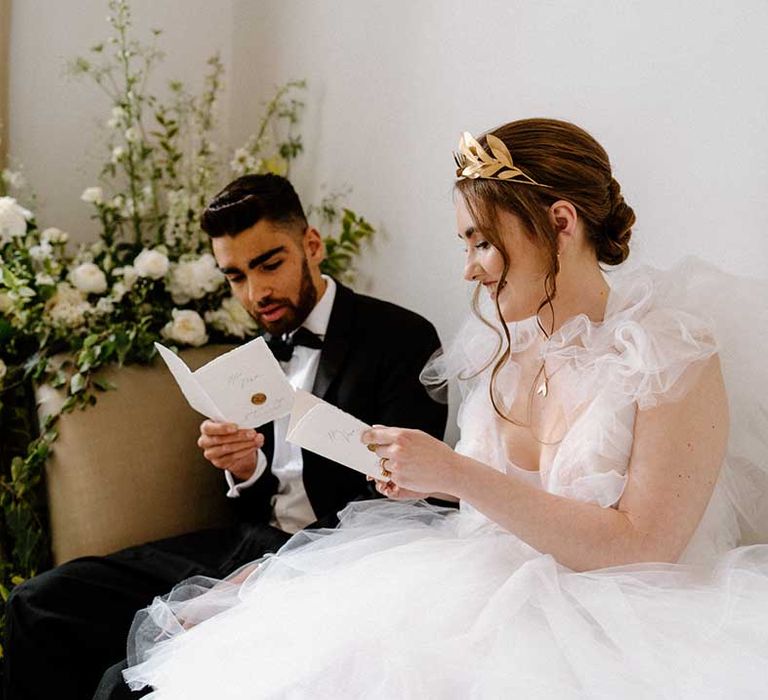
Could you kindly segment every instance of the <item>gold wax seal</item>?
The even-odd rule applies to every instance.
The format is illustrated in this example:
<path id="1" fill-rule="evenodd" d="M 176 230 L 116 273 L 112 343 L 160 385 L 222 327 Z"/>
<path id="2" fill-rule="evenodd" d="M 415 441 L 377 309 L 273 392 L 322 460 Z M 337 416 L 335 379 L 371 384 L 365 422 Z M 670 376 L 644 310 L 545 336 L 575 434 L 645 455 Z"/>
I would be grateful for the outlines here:
<path id="1" fill-rule="evenodd" d="M 378 447 L 378 445 L 374 443 L 371 443 L 367 445 L 367 449 L 372 452 L 375 452 Z"/>
<path id="2" fill-rule="evenodd" d="M 263 393 L 254 393 L 251 398 L 251 403 L 256 405 L 260 405 L 265 403 L 267 399 L 266 395 Z"/>

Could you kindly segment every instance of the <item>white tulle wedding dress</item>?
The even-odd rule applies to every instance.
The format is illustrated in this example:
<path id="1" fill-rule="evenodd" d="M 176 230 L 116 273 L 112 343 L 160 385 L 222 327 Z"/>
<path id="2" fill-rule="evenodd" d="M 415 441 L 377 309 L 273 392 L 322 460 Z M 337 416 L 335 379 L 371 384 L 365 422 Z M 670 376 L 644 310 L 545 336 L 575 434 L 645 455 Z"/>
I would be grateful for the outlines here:
<path id="1" fill-rule="evenodd" d="M 156 700 L 287 698 L 465 699 L 536 698 L 755 698 L 768 696 L 768 546 L 760 544 L 768 534 L 767 284 L 730 277 L 692 259 L 665 273 L 647 269 L 613 277 L 605 320 L 597 325 L 581 315 L 568 321 L 542 348 L 549 372 L 567 389 L 563 403 L 569 426 L 551 461 L 536 473 L 508 464 L 487 395 L 487 371 L 468 383 L 460 414 L 461 439 L 457 449 L 550 492 L 609 508 L 617 503 L 625 486 L 636 412 L 683 396 L 696 363 L 719 351 L 729 392 L 732 426 L 727 454 L 711 502 L 678 564 L 639 564 L 579 573 L 567 569 L 463 503 L 459 511 L 432 507 L 420 502 L 371 501 L 356 503 L 343 510 L 339 529 L 297 534 L 279 553 L 240 573 L 240 582 L 187 581 L 136 617 L 129 647 L 131 667 L 124 673 L 131 687 L 153 686 Z M 447 357 L 447 365 L 471 369 L 481 366 L 495 347 L 495 335 L 470 320 Z M 514 352 L 531 346 L 538 334 L 534 319 L 510 325 Z M 516 395 L 516 365 L 511 362 L 500 381 L 506 396 Z"/>

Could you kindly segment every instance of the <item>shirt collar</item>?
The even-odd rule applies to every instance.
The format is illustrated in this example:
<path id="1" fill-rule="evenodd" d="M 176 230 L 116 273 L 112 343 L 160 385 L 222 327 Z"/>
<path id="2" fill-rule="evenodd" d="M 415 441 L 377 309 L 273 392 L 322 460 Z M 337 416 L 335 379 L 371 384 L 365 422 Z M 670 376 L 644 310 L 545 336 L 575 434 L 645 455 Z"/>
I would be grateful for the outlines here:
<path id="1" fill-rule="evenodd" d="M 335 281 L 330 277 L 326 275 L 321 276 L 326 282 L 326 288 L 323 294 L 305 320 L 302 326 L 321 337 L 325 336 L 331 315 L 337 287 Z"/>

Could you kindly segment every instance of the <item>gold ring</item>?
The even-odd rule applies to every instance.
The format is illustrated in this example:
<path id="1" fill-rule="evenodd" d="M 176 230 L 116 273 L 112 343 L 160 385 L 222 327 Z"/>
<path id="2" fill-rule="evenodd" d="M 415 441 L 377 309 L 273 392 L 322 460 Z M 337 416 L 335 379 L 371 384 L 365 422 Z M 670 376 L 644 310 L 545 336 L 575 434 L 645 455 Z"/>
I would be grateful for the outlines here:
<path id="1" fill-rule="evenodd" d="M 382 478 L 387 479 L 391 478 L 391 471 L 387 470 L 385 465 L 389 460 L 385 457 L 380 457 L 379 464 Z"/>

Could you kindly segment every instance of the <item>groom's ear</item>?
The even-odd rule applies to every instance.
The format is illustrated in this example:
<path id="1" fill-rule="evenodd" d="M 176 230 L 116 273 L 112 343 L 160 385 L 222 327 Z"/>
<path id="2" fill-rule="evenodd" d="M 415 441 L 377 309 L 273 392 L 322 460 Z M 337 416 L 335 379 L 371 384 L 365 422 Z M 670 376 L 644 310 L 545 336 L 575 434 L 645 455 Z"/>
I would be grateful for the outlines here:
<path id="1" fill-rule="evenodd" d="M 305 255 L 309 262 L 319 265 L 325 257 L 325 246 L 321 235 L 318 230 L 313 227 L 308 226 L 303 235 L 302 244 Z"/>
<path id="2" fill-rule="evenodd" d="M 576 235 L 579 218 L 576 210 L 573 204 L 564 200 L 558 200 L 550 206 L 548 212 L 550 220 L 557 234 L 558 242 L 558 252 L 562 253 L 564 249 L 569 246 Z"/>

